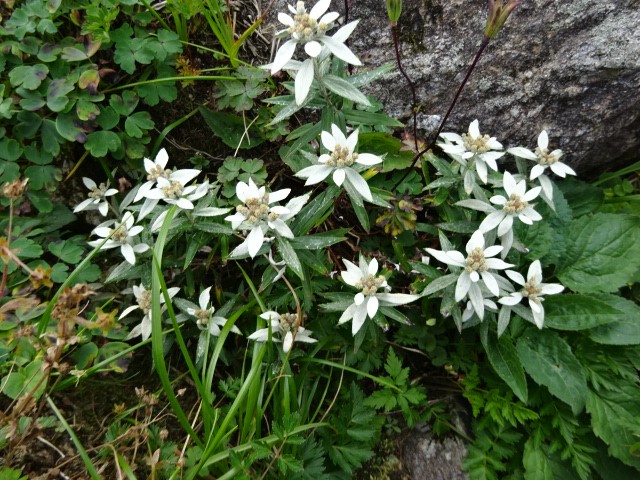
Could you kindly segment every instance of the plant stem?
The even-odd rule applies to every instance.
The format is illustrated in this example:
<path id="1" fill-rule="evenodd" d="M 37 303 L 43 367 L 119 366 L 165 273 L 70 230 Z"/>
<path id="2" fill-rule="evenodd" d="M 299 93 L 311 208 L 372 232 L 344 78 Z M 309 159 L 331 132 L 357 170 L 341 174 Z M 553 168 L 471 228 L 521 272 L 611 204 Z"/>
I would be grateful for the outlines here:
<path id="1" fill-rule="evenodd" d="M 415 88 L 411 80 L 403 68 L 401 62 L 401 56 L 399 46 L 398 29 L 396 24 L 391 24 L 391 30 L 398 69 L 405 79 L 411 91 L 412 97 L 413 130 L 414 144 L 416 153 L 418 150 L 419 152 L 417 136 L 417 101 Z"/>
<path id="2" fill-rule="evenodd" d="M 461 93 L 477 64 L 482 54 L 490 41 L 490 38 L 485 36 L 482 41 L 471 64 L 468 69 L 465 76 L 458 89 L 449 108 L 440 124 L 438 129 L 432 139 L 427 146 L 416 154 L 413 159 L 411 165 L 400 179 L 393 187 L 392 190 L 395 190 L 406 178 L 412 170 L 415 165 L 417 160 L 425 153 L 434 147 L 437 140 L 449 116 L 457 102 Z"/>

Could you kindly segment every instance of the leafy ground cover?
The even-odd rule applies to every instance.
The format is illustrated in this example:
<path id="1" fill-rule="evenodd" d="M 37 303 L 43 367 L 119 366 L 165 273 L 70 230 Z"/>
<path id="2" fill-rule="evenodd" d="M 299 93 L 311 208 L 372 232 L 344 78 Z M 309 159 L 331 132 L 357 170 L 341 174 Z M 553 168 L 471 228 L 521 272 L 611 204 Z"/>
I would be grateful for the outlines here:
<path id="1" fill-rule="evenodd" d="M 271 60 L 260 61 L 261 17 L 235 24 L 232 5 L 214 0 L 151 5 L 142 0 L 72 2 L 32 0 L 1 6 L 0 179 L 2 183 L 0 337 L 2 478 L 353 478 L 363 468 L 383 473 L 375 453 L 384 450 L 382 436 L 427 422 L 438 435 L 460 435 L 469 443 L 464 468 L 472 479 L 633 478 L 638 469 L 640 309 L 637 304 L 640 263 L 637 164 L 586 183 L 554 143 L 553 132 L 542 131 L 529 145 L 514 145 L 482 130 L 482 119 L 470 119 L 467 132 L 446 131 L 447 112 L 436 134 L 423 140 L 413 123 L 406 126 L 388 115 L 365 87 L 401 64 L 365 68 L 347 40 L 358 33 L 358 19 L 341 24 L 327 0 L 309 6 L 299 2 L 278 15 L 280 43 Z M 452 103 L 452 109 L 485 49 L 491 45 L 517 3 L 490 0 L 486 30 L 479 33 L 479 48 Z M 453 394 L 471 412 L 467 426 L 452 420 L 446 405 Z M 387 2 L 395 51 L 401 2 Z"/>

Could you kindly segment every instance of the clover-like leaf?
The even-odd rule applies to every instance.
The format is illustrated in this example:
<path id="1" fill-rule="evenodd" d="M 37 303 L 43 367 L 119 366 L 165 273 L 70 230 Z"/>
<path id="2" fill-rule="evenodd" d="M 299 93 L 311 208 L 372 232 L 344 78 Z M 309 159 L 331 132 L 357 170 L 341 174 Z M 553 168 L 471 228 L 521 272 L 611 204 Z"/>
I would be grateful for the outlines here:
<path id="1" fill-rule="evenodd" d="M 106 156 L 108 151 L 114 152 L 120 148 L 121 144 L 121 140 L 115 132 L 103 130 L 91 133 L 87 137 L 87 141 L 85 144 L 85 148 L 95 157 L 102 157 Z"/>
<path id="2" fill-rule="evenodd" d="M 155 125 L 148 112 L 137 112 L 132 115 L 128 116 L 125 122 L 125 130 L 128 135 L 135 138 L 140 138 L 144 135 L 145 131 L 152 129 Z"/>
<path id="3" fill-rule="evenodd" d="M 9 73 L 9 79 L 12 86 L 16 87 L 21 86 L 28 90 L 35 90 L 40 86 L 43 80 L 47 77 L 49 70 L 47 66 L 43 64 L 38 64 L 30 66 L 19 66 L 12 69 Z"/>

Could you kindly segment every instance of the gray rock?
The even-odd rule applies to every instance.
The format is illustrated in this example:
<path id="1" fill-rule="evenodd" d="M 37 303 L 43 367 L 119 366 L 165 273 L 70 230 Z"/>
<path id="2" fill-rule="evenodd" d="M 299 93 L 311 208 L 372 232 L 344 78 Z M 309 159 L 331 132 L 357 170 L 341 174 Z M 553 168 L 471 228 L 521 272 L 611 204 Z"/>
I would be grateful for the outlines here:
<path id="1" fill-rule="evenodd" d="M 468 476 L 462 469 L 462 463 L 467 452 L 464 442 L 460 438 L 451 436 L 443 438 L 437 438 L 427 429 L 416 429 L 409 432 L 403 443 L 401 461 L 409 478 L 413 480 L 467 480 Z"/>
<path id="2" fill-rule="evenodd" d="M 531 0 L 525 1 L 513 12 L 505 27 L 487 48 L 450 118 L 445 131 L 466 132 L 470 121 L 480 119 L 481 132 L 495 136 L 506 146 L 520 145 L 533 149 L 542 128 L 548 131 L 552 148 L 561 148 L 565 153 L 564 161 L 572 165 L 580 176 L 610 168 L 633 155 L 640 144 L 640 0 Z M 487 0 L 404 0 L 403 13 L 399 24 L 403 65 L 416 86 L 420 106 L 419 127 L 423 135 L 434 133 L 481 41 L 486 18 Z M 353 0 L 348 19 L 361 19 L 352 37 L 351 48 L 369 67 L 395 61 L 384 1 L 379 0 Z M 410 124 L 411 96 L 398 70 L 372 86 L 370 92 L 382 101 L 388 113 Z M 272 21 L 276 23 L 275 14 L 283 9 L 284 1 L 278 0 L 271 10 Z M 345 11 L 343 3 L 334 1 L 331 10 Z"/>

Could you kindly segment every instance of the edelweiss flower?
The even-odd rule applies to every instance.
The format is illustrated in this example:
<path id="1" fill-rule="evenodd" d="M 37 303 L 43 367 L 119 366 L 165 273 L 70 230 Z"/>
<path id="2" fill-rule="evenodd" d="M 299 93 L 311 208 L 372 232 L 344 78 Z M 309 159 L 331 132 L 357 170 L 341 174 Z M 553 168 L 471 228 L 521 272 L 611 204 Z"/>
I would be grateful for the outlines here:
<path id="1" fill-rule="evenodd" d="M 199 309 L 189 308 L 186 310 L 188 314 L 197 318 L 197 325 L 202 330 L 208 330 L 211 335 L 216 336 L 220 336 L 220 327 L 224 327 L 227 321 L 227 319 L 213 315 L 215 308 L 210 305 L 210 293 L 211 287 L 207 287 L 199 296 Z M 240 330 L 235 325 L 231 327 L 231 331 L 237 334 L 241 334 Z"/>
<path id="2" fill-rule="evenodd" d="M 552 200 L 553 191 L 551 181 L 548 176 L 543 175 L 546 169 L 550 168 L 554 173 L 563 178 L 567 175 L 576 175 L 575 171 L 567 165 L 559 161 L 563 153 L 558 149 L 549 152 L 548 147 L 549 141 L 547 132 L 544 130 L 538 135 L 538 146 L 535 151 L 535 153 L 530 150 L 523 147 L 514 147 L 507 150 L 510 153 L 516 156 L 537 162 L 530 172 L 530 180 L 538 179 L 545 195 L 548 199 Z"/>
<path id="3" fill-rule="evenodd" d="M 311 185 L 316 184 L 324 180 L 333 172 L 332 179 L 338 186 L 342 186 L 345 180 L 351 184 L 366 200 L 372 201 L 372 195 L 367 183 L 352 166 L 355 164 L 363 166 L 370 166 L 382 163 L 382 158 L 372 154 L 363 153 L 359 154 L 354 151 L 358 140 L 358 130 L 355 130 L 347 139 L 337 125 L 331 124 L 332 133 L 324 131 L 321 134 L 322 145 L 331 153 L 321 155 L 318 160 L 320 164 L 307 167 L 299 171 L 296 176 L 307 179 L 304 185 Z"/>
<path id="4" fill-rule="evenodd" d="M 498 300 L 502 305 L 512 306 L 521 302 L 523 298 L 528 298 L 530 307 L 532 311 L 534 320 L 538 328 L 542 329 L 544 324 L 544 309 L 542 303 L 544 300 L 543 295 L 558 294 L 564 290 L 564 286 L 557 284 L 546 284 L 542 283 L 542 271 L 540 261 L 536 260 L 530 266 L 527 273 L 527 280 L 518 272 L 507 270 L 506 273 L 510 279 L 523 287 L 522 291 L 511 293 L 509 297 L 504 297 Z"/>
<path id="5" fill-rule="evenodd" d="M 283 350 L 285 353 L 289 352 L 294 342 L 296 341 L 308 343 L 314 343 L 318 340 L 311 337 L 312 332 L 299 325 L 298 314 L 279 314 L 274 311 L 268 311 L 260 315 L 260 317 L 270 322 L 270 328 L 259 329 L 248 337 L 248 339 L 260 342 L 266 342 L 269 338 L 269 330 L 271 330 L 272 340 L 276 342 L 283 341 Z M 283 338 L 272 337 L 276 335 Z"/>
<path id="6" fill-rule="evenodd" d="M 134 226 L 134 216 L 128 211 L 122 221 L 118 222 L 111 220 L 103 223 L 94 229 L 93 233 L 103 239 L 109 238 L 100 249 L 103 250 L 120 247 L 122 255 L 129 264 L 134 265 L 136 261 L 135 253 L 144 253 L 150 248 L 147 244 L 141 243 L 136 243 L 135 238 L 145 229 L 139 225 Z M 89 245 L 95 247 L 101 244 L 103 240 L 88 241 Z M 111 229 L 110 225 L 114 225 Z"/>
<path id="7" fill-rule="evenodd" d="M 92 179 L 83 176 L 82 180 L 85 186 L 90 190 L 89 197 L 74 208 L 73 213 L 89 209 L 97 209 L 102 216 L 106 216 L 108 212 L 108 202 L 106 197 L 114 195 L 118 193 L 118 189 L 108 188 L 108 183 L 102 183 L 98 186 Z"/>
<path id="8" fill-rule="evenodd" d="M 142 335 L 142 341 L 150 338 L 152 326 L 150 314 L 152 305 L 151 291 L 144 288 L 144 285 L 135 286 L 134 284 L 133 289 L 134 295 L 138 304 L 126 308 L 118 318 L 121 319 L 133 311 L 139 309 L 143 312 L 144 315 L 140 324 L 133 328 L 126 338 L 128 340 L 136 337 Z M 177 287 L 167 288 L 168 296 L 172 298 L 177 294 L 180 289 Z M 164 295 L 160 295 L 160 303 L 165 304 Z M 166 307 L 162 306 L 162 311 L 164 311 Z"/>
<path id="9" fill-rule="evenodd" d="M 509 172 L 505 172 L 503 178 L 503 186 L 508 197 L 497 195 L 490 198 L 490 202 L 497 205 L 502 205 L 502 209 L 490 213 L 480 224 L 479 230 L 486 233 L 498 227 L 497 234 L 502 238 L 503 252 L 503 258 L 511 247 L 513 240 L 513 219 L 516 217 L 525 224 L 531 225 L 535 221 L 541 220 L 542 216 L 528 203 L 537 197 L 541 191 L 541 187 L 536 187 L 526 192 L 526 181 L 522 180 L 517 183 L 514 178 Z"/>
<path id="10" fill-rule="evenodd" d="M 446 153 L 451 155 L 466 167 L 471 168 L 471 161 L 474 165 L 479 178 L 486 184 L 488 180 L 488 173 L 487 166 L 496 171 L 498 170 L 496 160 L 506 153 L 498 150 L 502 150 L 503 146 L 495 138 L 488 135 L 481 135 L 479 129 L 479 123 L 477 119 L 470 123 L 468 133 L 461 135 L 454 133 L 442 133 L 441 135 L 446 141 L 454 143 L 442 143 L 438 144 Z M 469 194 L 475 182 L 465 178 L 465 189 Z"/>
<path id="11" fill-rule="evenodd" d="M 321 0 L 307 13 L 303 1 L 298 1 L 295 8 L 288 4 L 288 9 L 294 16 L 279 12 L 278 20 L 289 28 L 278 32 L 278 36 L 289 35 L 291 38 L 281 45 L 276 54 L 274 61 L 271 65 L 271 74 L 274 74 L 282 69 L 292 58 L 298 43 L 303 43 L 305 51 L 311 58 L 306 60 L 301 64 L 295 80 L 295 95 L 297 104 L 301 105 L 306 98 L 314 78 L 314 59 L 319 56 L 324 46 L 337 57 L 352 65 L 362 65 L 358 59 L 344 43 L 358 24 L 357 20 L 342 27 L 331 37 L 326 35 L 327 31 L 333 27 L 333 23 L 340 15 L 336 12 L 325 13 L 329 8 L 330 0 Z"/>
<path id="12" fill-rule="evenodd" d="M 251 258 L 255 257 L 265 241 L 269 240 L 265 236 L 269 229 L 286 238 L 294 238 L 293 233 L 285 222 L 298 213 L 309 197 L 308 195 L 296 197 L 289 201 L 286 206 L 269 206 L 273 203 L 281 201 L 289 195 L 291 189 L 284 189 L 273 192 L 267 194 L 265 186 L 258 188 L 250 177 L 249 183 L 239 182 L 236 187 L 236 195 L 244 204 L 236 206 L 236 213 L 224 219 L 230 221 L 233 229 L 249 230 L 249 233 L 244 242 L 231 252 L 231 257 L 238 257 L 248 253 Z"/>
<path id="13" fill-rule="evenodd" d="M 374 258 L 368 264 L 364 258 L 360 256 L 359 267 L 348 260 L 343 260 L 347 270 L 340 272 L 344 282 L 362 291 L 354 295 L 354 303 L 347 308 L 337 323 L 342 324 L 352 320 L 352 334 L 355 335 L 360 329 L 368 316 L 373 319 L 380 306 L 394 306 L 406 304 L 418 299 L 418 295 L 388 293 L 391 289 L 388 285 L 384 276 L 376 276 L 378 269 L 378 261 Z M 378 293 L 379 289 L 383 289 L 383 293 Z"/>
<path id="14" fill-rule="evenodd" d="M 430 248 L 426 249 L 429 254 L 444 263 L 464 268 L 457 281 L 455 292 L 455 300 L 460 301 L 468 296 L 478 316 L 482 319 L 484 314 L 484 301 L 483 294 L 478 282 L 481 278 L 487 289 L 496 297 L 500 295 L 500 290 L 498 282 L 498 275 L 489 271 L 491 269 L 505 269 L 514 266 L 499 259 L 491 258 L 503 250 L 503 246 L 496 246 L 484 247 L 484 237 L 482 231 L 478 230 L 471 237 L 466 246 L 467 258 L 459 251 L 440 251 Z"/>
<path id="15" fill-rule="evenodd" d="M 164 200 L 166 203 L 176 205 L 181 208 L 187 210 L 194 210 L 194 205 L 192 202 L 203 197 L 209 191 L 209 183 L 207 182 L 197 185 L 184 186 L 190 181 L 197 176 L 200 172 L 199 170 L 186 169 L 172 172 L 168 178 L 161 177 L 157 179 L 155 188 L 146 192 L 145 197 L 154 200 Z"/>

